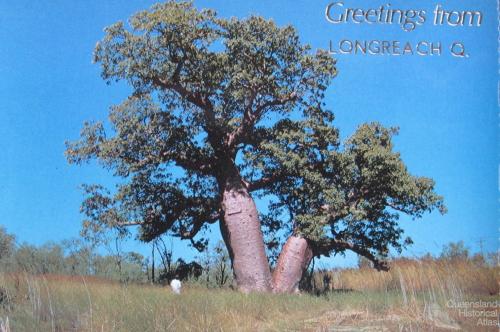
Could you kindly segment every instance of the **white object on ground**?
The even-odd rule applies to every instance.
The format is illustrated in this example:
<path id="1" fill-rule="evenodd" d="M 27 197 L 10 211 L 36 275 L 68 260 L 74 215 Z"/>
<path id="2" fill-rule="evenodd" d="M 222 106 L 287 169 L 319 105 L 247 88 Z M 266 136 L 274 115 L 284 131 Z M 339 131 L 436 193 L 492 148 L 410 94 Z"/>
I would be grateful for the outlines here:
<path id="1" fill-rule="evenodd" d="M 6 317 L 5 322 L 0 316 L 0 332 L 10 332 L 9 319 L 10 318 Z"/>
<path id="2" fill-rule="evenodd" d="M 182 285 L 180 280 L 176 279 L 173 279 L 170 283 L 172 290 L 175 294 L 179 294 L 181 293 L 181 289 Z"/>

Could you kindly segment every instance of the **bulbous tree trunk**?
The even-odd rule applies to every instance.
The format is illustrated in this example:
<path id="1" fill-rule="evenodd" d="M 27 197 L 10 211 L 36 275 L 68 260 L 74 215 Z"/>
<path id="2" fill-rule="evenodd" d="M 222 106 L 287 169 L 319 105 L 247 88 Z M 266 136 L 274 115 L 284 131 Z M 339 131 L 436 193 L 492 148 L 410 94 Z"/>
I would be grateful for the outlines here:
<path id="1" fill-rule="evenodd" d="M 226 180 L 222 192 L 222 201 L 223 217 L 220 225 L 222 234 L 230 255 L 237 284 L 239 290 L 246 293 L 251 292 L 270 292 L 272 289 L 272 280 L 262 232 L 257 209 L 253 199 L 244 185 L 239 176 L 233 176 Z"/>
<path id="2" fill-rule="evenodd" d="M 306 239 L 299 236 L 292 235 L 285 244 L 279 256 L 277 264 L 273 274 L 273 291 L 277 293 L 289 293 L 298 292 L 298 285 L 304 273 L 307 269 L 313 257 L 313 253 Z"/>

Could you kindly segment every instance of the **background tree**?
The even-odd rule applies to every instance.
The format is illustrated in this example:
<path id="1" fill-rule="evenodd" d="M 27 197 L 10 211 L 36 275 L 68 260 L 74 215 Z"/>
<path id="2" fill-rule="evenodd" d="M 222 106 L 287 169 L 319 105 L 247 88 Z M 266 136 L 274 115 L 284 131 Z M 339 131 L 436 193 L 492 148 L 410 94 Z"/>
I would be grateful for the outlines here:
<path id="1" fill-rule="evenodd" d="M 39 247 L 25 243 L 19 246 L 14 255 L 16 270 L 29 272 L 35 274 L 58 273 L 64 271 L 64 259 L 63 250 L 61 246 L 53 242 L 49 242 Z"/>
<path id="2" fill-rule="evenodd" d="M 89 275 L 94 273 L 94 262 L 97 255 L 94 248 L 90 244 L 85 242 L 78 238 L 71 238 L 69 239 L 63 240 L 61 244 L 64 250 L 65 256 L 66 273 L 73 275 Z"/>
<path id="3" fill-rule="evenodd" d="M 287 228 L 289 236 L 280 255 L 274 274 L 275 290 L 288 292 L 296 290 L 300 278 L 314 256 L 342 254 L 349 249 L 370 261 L 377 270 L 388 270 L 387 258 L 391 247 L 400 253 L 405 246 L 412 243 L 411 238 L 403 238 L 403 231 L 397 223 L 401 213 L 417 218 L 436 208 L 442 213 L 447 212 L 441 197 L 434 192 L 434 182 L 430 178 L 411 176 L 399 155 L 393 149 L 392 136 L 397 133 L 397 128 L 385 128 L 377 123 L 362 124 L 353 135 L 341 145 L 336 131 L 313 116 L 304 120 L 289 121 L 286 129 L 270 143 L 258 146 L 253 155 L 264 176 L 277 179 L 267 190 L 279 198 L 270 204 L 271 213 L 264 218 L 273 229 Z"/>
<path id="4" fill-rule="evenodd" d="M 16 237 L 12 234 L 8 233 L 6 229 L 2 226 L 0 226 L 0 271 L 8 271 L 14 265 L 13 258 L 16 248 Z"/>
<path id="5" fill-rule="evenodd" d="M 151 241 L 165 233 L 189 240 L 196 249 L 203 250 L 207 242 L 202 233 L 208 225 L 218 222 L 231 259 L 237 285 L 243 291 L 291 290 L 283 275 L 298 276 L 308 266 L 311 256 L 342 252 L 349 249 L 374 261 L 377 268 L 383 266 L 378 257 L 386 257 L 389 245 L 399 249 L 402 230 L 397 227 L 395 213 L 388 212 L 387 208 L 419 216 L 426 210 L 442 206 L 441 198 L 434 194 L 432 180 L 411 177 L 390 144 L 391 131 L 376 125 L 364 126 L 341 148 L 331 112 L 325 109 L 323 101 L 326 90 L 336 73 L 335 62 L 325 51 L 311 52 L 309 46 L 301 43 L 294 27 L 277 27 L 272 21 L 253 16 L 246 19 L 221 19 L 211 10 L 196 10 L 190 2 L 169 1 L 132 16 L 129 29 L 121 22 L 106 28 L 106 36 L 95 48 L 95 61 L 101 64 L 103 78 L 108 81 L 126 80 L 133 89 L 131 97 L 110 111 L 111 132 L 106 132 L 102 123 L 86 123 L 82 131 L 80 140 L 66 145 L 68 161 L 79 164 L 95 158 L 122 180 L 112 192 L 98 185 L 85 186 L 87 196 L 81 208 L 88 218 L 84 222 L 84 234 L 100 235 L 112 228 L 124 233 L 127 226 L 139 226 L 141 241 Z M 284 229 L 292 235 L 285 245 L 276 270 L 273 287 L 259 216 L 253 196 L 270 195 L 277 198 L 271 214 L 262 217 L 262 223 L 268 236 Z M 269 247 L 279 249 L 280 241 L 267 238 Z"/>
<path id="6" fill-rule="evenodd" d="M 443 247 L 442 254 L 441 252 L 440 258 L 442 259 L 453 260 L 467 260 L 469 257 L 469 250 L 465 245 L 463 241 L 459 241 L 457 242 L 451 242 Z"/>

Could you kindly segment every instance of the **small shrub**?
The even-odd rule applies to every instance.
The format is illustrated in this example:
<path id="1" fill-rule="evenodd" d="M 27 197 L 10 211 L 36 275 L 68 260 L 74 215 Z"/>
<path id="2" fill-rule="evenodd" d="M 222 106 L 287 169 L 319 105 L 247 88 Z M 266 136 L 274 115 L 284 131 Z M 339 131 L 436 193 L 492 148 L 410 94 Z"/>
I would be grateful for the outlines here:
<path id="1" fill-rule="evenodd" d="M 12 301 L 11 296 L 10 296 L 8 291 L 5 287 L 1 286 L 0 287 L 0 307 L 5 310 L 7 311 L 11 309 Z"/>

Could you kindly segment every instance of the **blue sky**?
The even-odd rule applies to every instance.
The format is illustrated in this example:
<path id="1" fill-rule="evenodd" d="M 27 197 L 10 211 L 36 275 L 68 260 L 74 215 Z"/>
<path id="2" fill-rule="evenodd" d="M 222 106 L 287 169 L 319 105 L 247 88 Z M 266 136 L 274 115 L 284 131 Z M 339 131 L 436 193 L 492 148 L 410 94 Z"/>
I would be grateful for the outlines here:
<path id="1" fill-rule="evenodd" d="M 275 20 L 279 25 L 292 24 L 297 28 L 303 41 L 311 44 L 313 48 L 328 48 L 330 40 L 335 44 L 343 39 L 386 40 L 442 42 L 442 56 L 337 55 L 339 74 L 332 84 L 326 99 L 328 106 L 335 111 L 343 137 L 348 136 L 361 122 L 376 121 L 400 127 L 400 134 L 396 139 L 396 146 L 412 173 L 431 177 L 436 180 L 438 192 L 444 195 L 449 212 L 445 217 L 433 212 L 416 221 L 402 217 L 402 224 L 415 243 L 405 254 L 419 255 L 429 251 L 437 254 L 445 243 L 462 240 L 476 252 L 481 240 L 484 251 L 495 251 L 498 246 L 498 121 L 497 95 L 498 78 L 496 5 L 494 1 L 390 1 L 392 9 L 424 9 L 427 13 L 426 23 L 411 32 L 405 32 L 397 25 L 331 24 L 326 21 L 324 11 L 330 1 L 195 1 L 196 6 L 216 9 L 220 16 L 246 17 L 250 14 L 258 14 Z M 109 107 L 123 100 L 129 91 L 125 84 L 107 85 L 101 80 L 99 66 L 92 63 L 92 52 L 96 42 L 103 37 L 103 28 L 151 5 L 150 1 L 23 1 L 0 2 L 0 223 L 17 236 L 19 241 L 37 244 L 78 236 L 82 216 L 78 213 L 83 194 L 77 187 L 82 183 L 112 183 L 109 174 L 93 165 L 81 167 L 68 165 L 63 154 L 65 140 L 77 139 L 84 120 L 106 120 Z M 437 3 L 450 10 L 480 10 L 484 14 L 481 27 L 432 26 L 432 11 Z M 470 57 L 458 58 L 449 55 L 448 46 L 453 41 L 462 41 Z M 388 1 L 347 1 L 345 8 L 377 8 Z M 185 245 L 175 242 L 177 256 L 192 257 L 193 253 Z M 325 260 L 324 265 L 353 264 L 353 256 L 346 259 Z M 130 242 L 126 248 L 148 253 L 147 246 Z M 216 230 L 212 236 L 215 240 L 219 236 Z"/>

